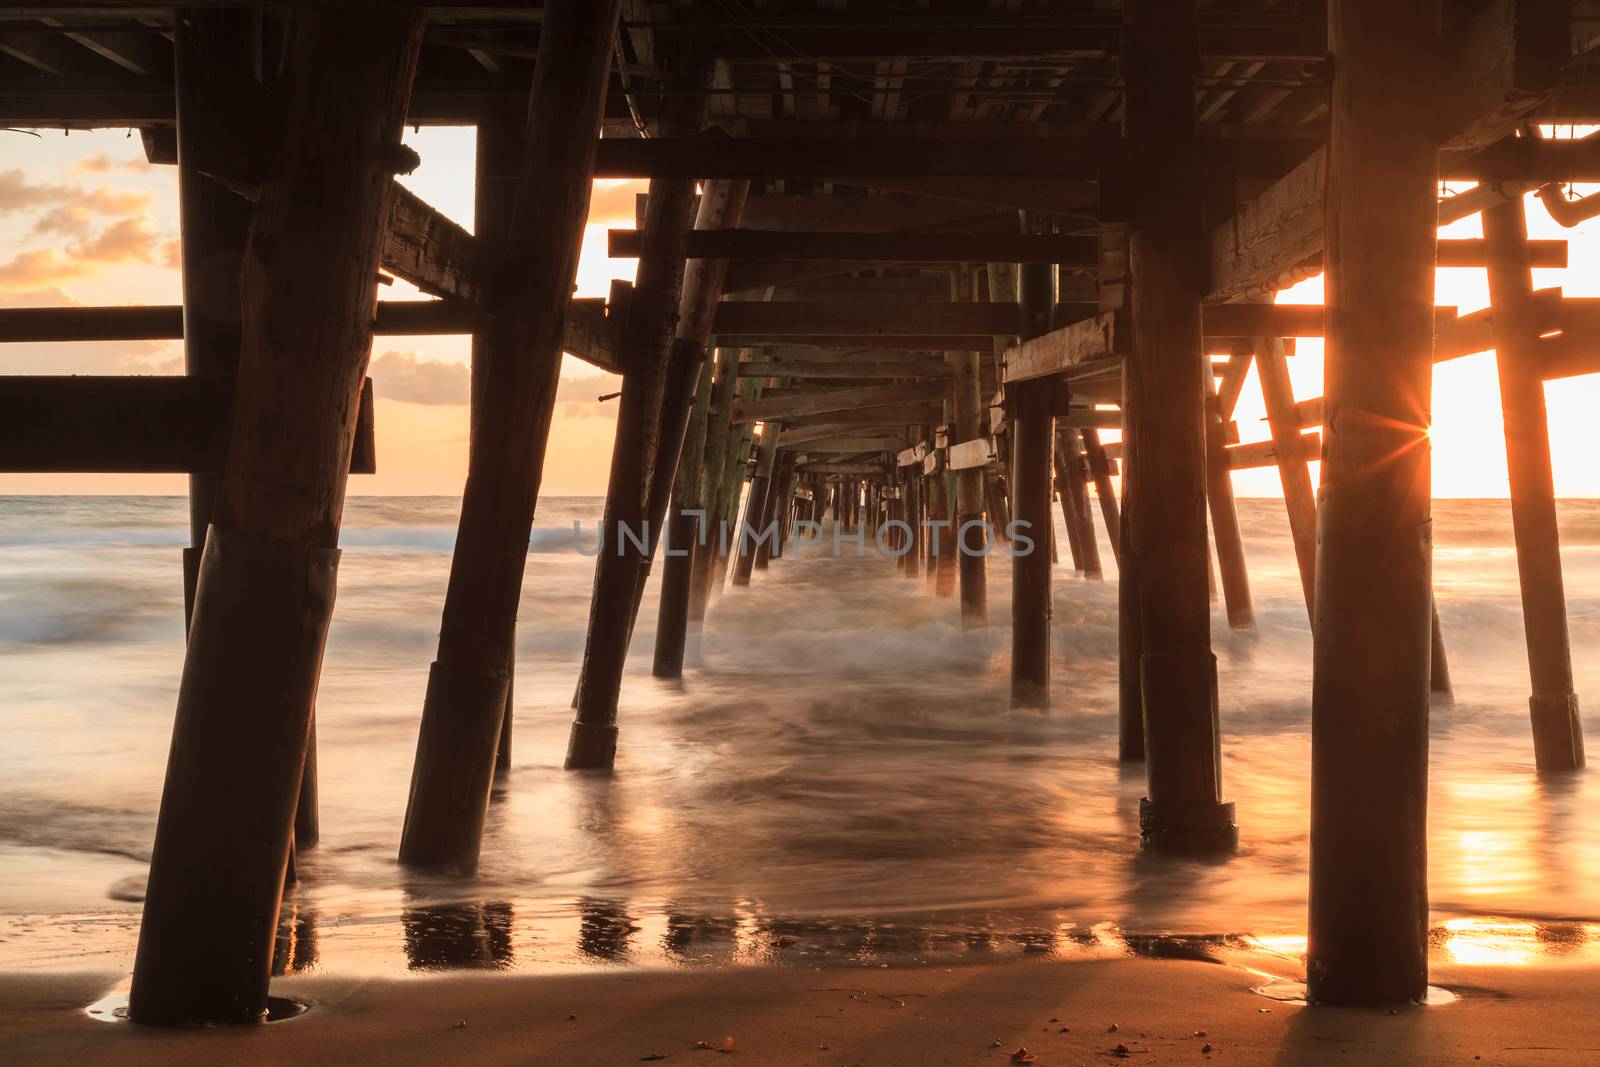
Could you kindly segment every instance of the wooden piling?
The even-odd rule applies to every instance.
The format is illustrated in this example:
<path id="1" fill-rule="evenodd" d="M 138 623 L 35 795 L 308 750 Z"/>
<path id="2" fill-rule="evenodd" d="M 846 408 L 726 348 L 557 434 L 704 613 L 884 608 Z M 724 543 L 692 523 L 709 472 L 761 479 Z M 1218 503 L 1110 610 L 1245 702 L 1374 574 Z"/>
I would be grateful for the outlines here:
<path id="1" fill-rule="evenodd" d="M 1137 462 L 1138 498 L 1124 532 L 1138 559 L 1142 643 L 1141 666 L 1148 795 L 1141 803 L 1141 830 L 1147 848 L 1200 852 L 1231 849 L 1237 838 L 1232 804 L 1222 802 L 1216 664 L 1211 648 L 1207 571 L 1205 376 L 1211 372 L 1202 345 L 1200 301 L 1205 290 L 1206 234 L 1202 225 L 1200 171 L 1195 114 L 1198 31 L 1195 0 L 1179 4 L 1131 0 L 1125 5 L 1124 70 L 1127 83 L 1124 125 L 1130 177 L 1129 266 L 1133 289 L 1133 352 L 1127 363 L 1130 428 Z"/>
<path id="2" fill-rule="evenodd" d="M 1536 766 L 1541 772 L 1582 768 L 1585 760 L 1578 701 L 1573 685 L 1557 518 L 1541 365 L 1543 324 L 1534 308 L 1524 201 L 1520 198 L 1488 207 L 1483 213 L 1483 230 L 1489 261 L 1488 271 L 1515 543 L 1532 692 L 1530 703 Z"/>
<path id="3" fill-rule="evenodd" d="M 1255 360 L 1274 446 L 1297 564 L 1309 618 L 1315 618 L 1316 498 L 1311 479 L 1301 425 L 1287 366 L 1281 338 L 1259 337 L 1254 339 Z"/>
<path id="4" fill-rule="evenodd" d="M 1431 571 L 1429 419 L 1431 396 L 1438 165 L 1434 97 L 1418 88 L 1418 59 L 1440 54 L 1439 0 L 1380 6 L 1353 0 L 1334 0 L 1328 11 L 1333 68 L 1326 188 L 1326 340 L 1323 452 L 1314 637 L 1308 980 L 1308 997 L 1315 1003 L 1344 1005 L 1419 1002 L 1427 993 L 1428 922 L 1426 825 Z"/>
<path id="5" fill-rule="evenodd" d="M 478 419 L 441 627 L 438 657 L 431 670 L 400 853 L 402 863 L 469 871 L 476 867 L 503 713 L 515 620 L 561 362 L 563 333 L 592 183 L 593 166 L 620 0 L 551 0 L 545 7 L 527 127 L 527 144 L 511 227 L 488 248 L 490 264 L 484 304 L 494 323 L 487 329 L 484 401 Z"/>
<path id="6" fill-rule="evenodd" d="M 772 493 L 780 427 L 778 423 L 766 423 L 763 428 L 757 463 L 746 502 L 745 518 L 736 534 L 736 558 L 732 581 L 735 586 L 749 586 L 757 550 L 756 540 L 767 535 L 766 521 L 769 499 Z"/>
<path id="7" fill-rule="evenodd" d="M 1051 475 L 1055 446 L 1054 414 L 1058 385 L 1054 379 L 1047 377 L 1017 383 L 1011 388 L 1015 409 L 1011 419 L 1013 521 L 1032 543 L 1015 544 L 1012 565 L 1012 650 L 1011 693 L 1013 705 L 1049 706 L 1051 602 Z M 1049 332 L 1054 293 L 1052 267 L 1044 264 L 1021 264 L 1017 273 L 1020 311 L 1019 336 L 1025 341 Z"/>
<path id="8" fill-rule="evenodd" d="M 793 453 L 788 453 L 775 460 L 773 479 L 768 488 L 766 501 L 762 514 L 761 531 L 772 530 L 771 536 L 762 538 L 755 548 L 754 565 L 755 570 L 768 570 L 770 560 L 780 555 L 784 529 L 787 524 L 788 502 L 792 492 L 790 484 L 792 477 Z M 775 423 L 773 428 L 776 432 L 779 428 Z"/>
<path id="9" fill-rule="evenodd" d="M 337 532 L 371 337 L 371 314 L 392 177 L 406 155 L 398 142 L 424 26 L 421 8 L 292 12 L 276 102 L 284 120 L 261 182 L 240 279 L 241 345 L 229 445 L 202 557 L 130 995 L 129 1015 L 138 1022 L 165 1025 L 252 1023 L 263 1019 L 279 908 L 321 657 L 333 603 Z"/>
<path id="10" fill-rule="evenodd" d="M 1241 530 L 1238 519 L 1226 447 L 1224 420 L 1217 397 L 1215 379 L 1208 366 L 1201 378 L 1204 387 L 1205 420 L 1206 493 L 1211 519 L 1211 533 L 1215 549 L 1226 613 L 1230 626 L 1235 629 L 1251 629 L 1255 624 Z"/>
<path id="11" fill-rule="evenodd" d="M 956 471 L 953 546 L 956 550 L 960 606 L 963 625 L 970 628 L 984 626 L 988 623 L 986 536 L 982 527 L 985 521 L 984 470 L 981 466 Z M 948 352 L 946 358 L 951 368 L 951 402 L 953 417 L 949 441 L 954 445 L 981 438 L 985 405 L 982 396 L 979 352 L 974 351 Z M 974 275 L 969 267 L 961 266 L 952 275 L 952 300 L 973 301 L 976 296 Z"/>
<path id="12" fill-rule="evenodd" d="M 474 232 L 478 234 L 502 233 L 510 225 L 515 203 L 516 183 L 504 176 L 514 173 L 521 154 L 523 129 L 514 113 L 497 114 L 484 118 L 477 128 L 474 185 Z M 468 458 L 470 468 L 475 435 L 470 431 L 476 424 L 483 404 L 489 353 L 483 331 L 475 331 L 471 337 Z M 506 701 L 496 754 L 495 773 L 498 779 L 509 773 L 512 761 L 515 642 L 513 621 L 512 655 L 507 667 Z"/>
<path id="13" fill-rule="evenodd" d="M 714 360 L 703 360 L 679 463 L 675 472 L 671 509 L 663 535 L 663 565 L 652 675 L 659 678 L 681 678 L 687 626 L 695 541 L 707 525 L 694 512 L 704 510 L 698 492 L 706 449 L 706 435 L 714 376 Z"/>
<path id="14" fill-rule="evenodd" d="M 688 241 L 694 214 L 695 182 L 690 178 L 652 178 L 644 226 L 644 242 L 619 357 L 624 370 L 605 508 L 599 535 L 587 637 L 565 769 L 609 769 L 615 761 L 617 706 L 643 561 L 649 553 L 648 506 L 658 441 L 665 428 L 661 421 L 682 293 Z M 704 108 L 695 96 L 672 96 L 662 122 L 682 135 L 696 131 Z M 680 86 L 700 84 L 692 74 L 681 79 Z"/>
<path id="15" fill-rule="evenodd" d="M 1086 465 L 1076 429 L 1067 428 L 1059 431 L 1058 466 L 1064 480 L 1066 498 L 1070 503 L 1070 518 L 1076 528 L 1078 551 L 1081 555 L 1081 570 L 1085 577 L 1094 581 L 1103 580 L 1103 570 L 1088 497 Z"/>
<path id="16" fill-rule="evenodd" d="M 1120 554 L 1120 511 L 1113 485 L 1109 461 L 1097 429 L 1091 427 L 1081 430 L 1088 467 L 1094 483 L 1105 530 L 1114 560 Z"/>

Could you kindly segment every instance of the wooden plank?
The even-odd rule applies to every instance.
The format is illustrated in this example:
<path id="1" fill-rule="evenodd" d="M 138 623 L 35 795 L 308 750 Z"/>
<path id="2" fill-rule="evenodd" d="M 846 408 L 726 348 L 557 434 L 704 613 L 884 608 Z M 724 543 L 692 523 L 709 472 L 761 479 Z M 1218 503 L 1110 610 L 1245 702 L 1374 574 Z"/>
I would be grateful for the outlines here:
<path id="1" fill-rule="evenodd" d="M 991 439 L 984 437 L 980 437 L 950 445 L 946 451 L 948 469 L 958 471 L 984 468 L 996 459 Z"/>
<path id="2" fill-rule="evenodd" d="M 945 397 L 949 387 L 945 382 L 920 382 L 894 385 L 807 390 L 793 395 L 735 401 L 732 412 L 732 421 L 737 424 L 882 406 L 900 405 L 919 400 L 936 400 Z"/>
<path id="3" fill-rule="evenodd" d="M 897 403 L 888 406 L 826 411 L 809 415 L 790 415 L 783 418 L 785 428 L 827 425 L 833 433 L 842 428 L 856 428 L 864 426 L 902 426 L 929 425 L 936 423 L 943 417 L 942 405 L 934 404 L 917 404 Z"/>
<path id="4" fill-rule="evenodd" d="M 1060 429 L 1121 429 L 1123 425 L 1123 414 L 1120 410 L 1100 409 L 1070 408 L 1065 414 L 1056 416 L 1056 426 Z"/>
<path id="5" fill-rule="evenodd" d="M 934 304 L 878 301 L 866 302 L 837 302 L 792 301 L 765 303 L 724 301 L 718 308 L 713 328 L 716 335 L 807 336 L 852 335 L 871 337 L 880 334 L 907 336 L 951 334 L 989 335 L 1015 329 L 1016 305 L 967 303 Z"/>
<path id="6" fill-rule="evenodd" d="M 752 348 L 766 348 L 786 346 L 804 346 L 820 350 L 869 354 L 873 352 L 918 353 L 952 351 L 969 351 L 992 352 L 994 344 L 993 334 L 930 334 L 918 333 L 848 334 L 818 333 L 756 334 L 731 334 L 718 331 L 718 335 L 729 338 L 729 342 Z M 728 301 L 722 307 L 732 306 Z"/>
<path id="7" fill-rule="evenodd" d="M 865 378 L 948 378 L 952 374 L 948 365 L 934 362 L 905 360 L 892 362 L 884 361 L 749 362 L 740 364 L 738 370 L 739 375 L 761 377 L 782 376 L 801 379 L 836 378 L 850 379 Z"/>
<path id="8" fill-rule="evenodd" d="M 838 454 L 849 455 L 867 452 L 886 451 L 897 451 L 904 443 L 904 435 L 889 436 L 875 436 L 847 437 L 813 440 L 792 444 L 783 437 L 779 438 L 778 447 L 781 451 L 796 451 L 808 454 Z"/>
<path id="9" fill-rule="evenodd" d="M 1274 466 L 1278 465 L 1278 453 L 1275 443 L 1270 440 L 1231 446 L 1226 449 L 1229 468 L 1235 470 Z M 1301 435 L 1300 446 L 1303 454 L 1309 459 L 1319 459 L 1321 452 L 1321 437 L 1320 430 Z"/>
<path id="10" fill-rule="evenodd" d="M 697 230 L 691 235 L 687 254 L 692 257 L 749 260 L 858 261 L 867 262 L 1038 262 L 1064 264 L 1080 270 L 1096 266 L 1096 239 L 1061 235 L 903 232 L 766 232 L 739 230 Z M 613 258 L 637 258 L 642 242 L 642 231 L 630 229 L 608 230 L 608 254 Z"/>
<path id="11" fill-rule="evenodd" d="M 233 393 L 227 381 L 190 376 L 52 376 L 0 375 L 0 473 L 182 473 L 218 471 L 227 445 Z M 372 380 L 364 382 L 350 474 L 374 474 Z"/>
<path id="12" fill-rule="evenodd" d="M 1091 359 L 1102 358 L 1113 352 L 1114 313 L 1106 312 L 1094 318 L 1084 320 L 1008 348 L 1001 357 L 1003 381 L 1009 383 L 1047 376 L 1078 366 Z"/>
<path id="13" fill-rule="evenodd" d="M 844 181 L 865 176 L 916 180 L 950 178 L 1038 178 L 1097 181 L 1102 164 L 1124 158 L 1121 138 L 927 138 L 729 137 L 719 134 L 677 138 L 609 139 L 599 142 L 597 178 L 647 178 L 655 176 L 682 176 L 700 178 L 812 178 Z M 1231 160 L 1242 174 L 1272 177 L 1298 161 L 1309 148 L 1306 137 L 1262 137 L 1234 140 L 1216 139 L 1206 143 L 1206 155 L 1217 160 Z"/>
<path id="14" fill-rule="evenodd" d="M 392 192 L 381 260 L 382 268 L 415 285 L 424 292 L 434 296 L 476 300 L 480 294 L 480 253 L 477 239 L 463 228 L 430 206 L 415 194 L 396 181 Z"/>
<path id="15" fill-rule="evenodd" d="M 816 463 L 802 463 L 797 466 L 800 471 L 813 474 L 860 475 L 889 474 L 889 468 L 886 463 L 853 463 L 820 462 Z"/>
<path id="16" fill-rule="evenodd" d="M 145 306 L 0 308 L 0 343 L 105 341 L 112 340 L 180 340 L 183 335 L 182 307 L 175 305 L 149 305 Z M 410 336 L 457 335 L 473 333 L 478 317 L 474 307 L 457 301 L 436 300 L 428 301 L 378 301 L 373 328 L 377 334 Z M 617 326 L 588 303 L 572 301 L 564 328 L 563 350 L 602 369 L 619 374 Z"/>

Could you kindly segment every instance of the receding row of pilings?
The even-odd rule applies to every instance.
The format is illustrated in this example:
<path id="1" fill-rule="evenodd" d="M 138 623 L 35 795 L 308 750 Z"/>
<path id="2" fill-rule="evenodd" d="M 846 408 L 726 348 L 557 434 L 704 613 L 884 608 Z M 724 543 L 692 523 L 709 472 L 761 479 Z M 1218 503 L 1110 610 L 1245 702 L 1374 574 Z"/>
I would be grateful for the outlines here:
<path id="1" fill-rule="evenodd" d="M 314 792 L 303 787 L 322 644 L 332 609 L 337 532 L 365 362 L 390 176 L 407 162 L 398 135 L 423 27 L 419 11 L 333 8 L 293 12 L 264 174 L 248 221 L 180 156 L 191 371 L 238 379 L 225 468 L 193 488 L 196 551 L 187 557 L 190 634 L 131 997 L 134 1018 L 155 1023 L 254 1021 L 264 1012 L 272 940 L 296 819 L 313 834 Z M 1428 95 L 1400 91 L 1439 42 L 1438 0 L 1383 8 L 1337 0 L 1330 7 L 1335 68 L 1326 198 L 1328 333 L 1322 500 L 1312 502 L 1280 343 L 1255 345 L 1314 627 L 1309 981 L 1315 1001 L 1352 1004 L 1420 999 L 1426 984 L 1425 796 L 1429 681 L 1441 649 L 1431 594 L 1428 440 L 1437 159 Z M 1086 432 L 1083 441 L 1121 571 L 1122 756 L 1148 762 L 1141 828 L 1152 845 L 1225 850 L 1237 832 L 1222 790 L 1215 660 L 1210 649 L 1206 509 L 1218 512 L 1216 434 L 1200 328 L 1204 251 L 1193 106 L 1195 10 L 1129 0 L 1125 46 L 1130 350 L 1125 355 L 1122 508 L 1113 522 L 1105 450 Z M 474 360 L 470 467 L 436 659 L 430 674 L 400 856 L 420 866 L 470 872 L 476 861 L 509 704 L 515 622 L 620 2 L 553 0 L 545 4 L 531 108 L 518 139 L 512 123 L 488 124 L 484 157 L 522 140 L 519 178 L 495 190 L 479 183 L 486 286 Z M 635 308 L 627 323 L 624 404 L 607 517 L 652 519 L 682 552 L 666 554 L 655 673 L 675 677 L 713 591 L 760 568 L 763 554 L 709 534 L 735 525 L 745 471 L 756 454 L 746 519 L 818 518 L 826 506 L 848 526 L 911 514 L 952 523 L 985 509 L 1050 530 L 1053 487 L 1068 499 L 1079 570 L 1091 571 L 1073 438 L 1058 434 L 1059 381 L 1007 383 L 1007 499 L 986 500 L 962 474 L 904 478 L 891 493 L 816 478 L 730 413 L 763 385 L 737 374 L 737 348 L 705 358 L 721 267 L 683 258 L 690 183 L 653 181 Z M 1536 746 L 1542 770 L 1582 765 L 1565 625 L 1527 253 L 1520 213 L 1510 207 L 1485 217 L 1512 473 L 1513 511 L 1532 666 Z M 616 687 L 655 543 L 601 555 L 568 764 L 603 767 L 615 753 Z M 1025 704 L 1049 700 L 1051 546 L 1041 543 L 1013 565 L 1013 696 Z M 246 67 L 228 12 L 179 15 L 179 114 L 251 102 L 227 88 L 227 65 Z M 913 523 L 902 569 L 960 597 L 966 622 L 985 618 L 984 574 Z M 1051 268 L 989 271 L 990 291 L 1014 283 L 1023 339 L 1051 330 Z M 696 223 L 724 229 L 738 224 L 743 183 L 707 181 Z M 953 357 L 948 423 L 960 439 L 972 432 L 971 364 Z M 197 272 L 240 277 L 238 314 Z M 1230 620 L 1247 601 L 1220 551 Z M 671 121 L 698 122 L 686 101 Z M 685 64 L 686 86 L 705 73 Z"/>

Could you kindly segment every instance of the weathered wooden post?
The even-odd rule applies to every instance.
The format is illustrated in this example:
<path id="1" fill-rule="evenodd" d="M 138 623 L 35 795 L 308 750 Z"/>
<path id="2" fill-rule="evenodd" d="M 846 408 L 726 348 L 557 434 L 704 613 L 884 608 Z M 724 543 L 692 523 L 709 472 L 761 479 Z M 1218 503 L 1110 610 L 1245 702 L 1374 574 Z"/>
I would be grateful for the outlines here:
<path id="1" fill-rule="evenodd" d="M 1016 383 L 1010 387 L 1015 406 L 1011 426 L 1013 521 L 1029 540 L 1012 547 L 1012 646 L 1011 694 L 1013 705 L 1045 706 L 1049 704 L 1051 621 L 1051 484 L 1055 445 L 1054 415 L 1059 387 L 1055 378 L 1045 377 Z M 1053 268 L 1048 264 L 1028 263 L 1018 266 L 1018 292 L 1020 309 L 1019 338 L 1027 341 L 1049 332 L 1054 300 Z"/>
<path id="2" fill-rule="evenodd" d="M 503 233 L 510 224 L 515 204 L 516 182 L 514 178 L 523 149 L 520 117 L 508 112 L 487 117 L 479 123 L 477 130 L 474 183 L 474 234 Z M 469 445 L 469 468 L 475 436 L 470 428 L 476 425 L 484 400 L 485 382 L 490 351 L 486 334 L 480 329 L 472 334 L 470 352 Z M 512 764 L 515 657 L 515 641 L 513 632 L 511 660 L 508 664 L 505 707 L 497 750 L 495 772 L 498 777 L 508 774 Z"/>
<path id="3" fill-rule="evenodd" d="M 1091 427 L 1081 430 L 1089 469 L 1095 483 L 1102 518 L 1114 560 L 1120 552 L 1120 517 L 1118 504 L 1111 480 L 1112 476 L 1109 461 L 1097 429 Z"/>
<path id="4" fill-rule="evenodd" d="M 773 479 L 769 484 L 761 521 L 762 532 L 772 530 L 771 537 L 761 537 L 755 549 L 754 569 L 767 570 L 771 558 L 780 556 L 784 530 L 787 525 L 788 503 L 792 494 L 793 453 L 787 453 L 775 460 Z M 776 422 L 772 427 L 775 438 L 782 431 Z"/>
<path id="5" fill-rule="evenodd" d="M 1314 647 L 1308 978 L 1308 999 L 1325 1005 L 1421 1001 L 1427 986 L 1428 918 L 1426 825 L 1431 571 L 1429 420 L 1431 396 L 1438 162 L 1433 95 L 1418 90 L 1418 63 L 1432 86 L 1440 47 L 1439 0 L 1379 6 L 1352 0 L 1334 0 L 1328 13 L 1334 69 L 1326 191 L 1326 384 Z"/>
<path id="6" fill-rule="evenodd" d="M 769 498 L 774 487 L 774 473 L 780 429 L 778 422 L 764 423 L 756 467 L 747 496 L 745 517 L 735 536 L 736 558 L 732 581 L 735 586 L 749 586 L 756 553 L 756 539 L 766 535 L 764 523 L 768 510 Z"/>
<path id="7" fill-rule="evenodd" d="M 924 543 L 922 521 L 924 517 L 922 498 L 923 481 L 919 466 L 903 467 L 902 491 L 906 499 L 906 520 L 911 528 L 909 551 L 902 557 L 903 568 L 906 578 L 916 578 L 920 576 Z M 917 427 L 918 435 L 916 439 L 920 440 L 920 427 Z"/>
<path id="8" fill-rule="evenodd" d="M 1315 618 L 1316 499 L 1310 475 L 1301 427 L 1281 338 L 1259 337 L 1254 339 L 1255 360 L 1277 461 L 1292 538 L 1309 618 Z"/>
<path id="9" fill-rule="evenodd" d="M 627 323 L 622 335 L 620 359 L 624 372 L 606 503 L 599 536 L 587 639 L 565 765 L 567 769 L 609 768 L 614 763 L 617 732 L 615 718 L 641 565 L 651 538 L 646 528 L 653 459 L 662 426 L 660 420 L 681 295 L 688 237 L 694 209 L 695 184 L 692 179 L 656 178 L 651 181 L 644 230 L 644 242 Z M 688 121 L 668 122 L 682 132 L 693 132 Z M 681 114 L 688 96 L 670 98 Z"/>
<path id="10" fill-rule="evenodd" d="M 1134 549 L 1134 538 L 1128 533 L 1136 503 L 1135 439 L 1132 430 L 1136 414 L 1132 408 L 1127 359 L 1123 368 L 1123 417 L 1120 518 L 1118 548 L 1118 652 L 1119 660 L 1118 749 L 1120 762 L 1144 762 L 1145 756 L 1142 669 L 1143 636 L 1139 561 Z"/>
<path id="11" fill-rule="evenodd" d="M 1513 521 L 1532 692 L 1530 703 L 1536 765 L 1541 772 L 1583 767 L 1585 760 L 1578 699 L 1574 691 L 1557 520 L 1540 352 L 1542 324 L 1534 308 L 1524 203 L 1521 197 L 1483 210 L 1483 231 L 1489 257 L 1488 271 Z"/>
<path id="12" fill-rule="evenodd" d="M 1138 490 L 1124 534 L 1138 559 L 1142 650 L 1140 663 L 1148 792 L 1141 804 L 1141 831 L 1147 847 L 1199 852 L 1231 849 L 1237 838 L 1233 805 L 1222 801 L 1216 661 L 1211 651 L 1206 514 L 1205 375 L 1211 372 L 1203 351 L 1200 303 L 1205 290 L 1206 234 L 1202 224 L 1200 169 L 1195 114 L 1198 32 L 1195 2 L 1177 4 L 1132 0 L 1125 7 L 1124 68 L 1127 85 L 1124 126 L 1128 146 L 1130 193 L 1129 255 L 1133 294 L 1133 349 L 1126 368 Z"/>
<path id="13" fill-rule="evenodd" d="M 1236 507 L 1226 446 L 1224 418 L 1217 399 L 1215 378 L 1207 362 L 1202 377 L 1204 392 L 1206 491 L 1211 518 L 1211 533 L 1215 545 L 1225 607 L 1229 625 L 1235 629 L 1253 629 L 1254 621 L 1247 567 Z"/>
<path id="14" fill-rule="evenodd" d="M 988 625 L 986 544 L 989 536 L 981 528 L 985 521 L 984 467 L 975 465 L 956 472 L 953 544 L 957 561 L 960 606 L 963 625 L 970 628 Z M 953 351 L 945 354 L 952 371 L 951 399 L 952 415 L 950 441 L 952 445 L 981 439 L 985 406 L 981 389 L 980 354 L 976 351 Z M 969 301 L 976 299 L 975 277 L 970 267 L 960 265 L 952 275 L 952 300 Z M 974 528 L 963 534 L 969 523 Z"/>
<path id="15" fill-rule="evenodd" d="M 702 363 L 679 464 L 675 474 L 670 512 L 663 533 L 663 566 L 652 674 L 659 678 L 681 678 L 687 625 L 695 544 L 699 532 L 707 527 L 692 511 L 703 510 L 698 490 L 704 464 L 715 360 L 705 359 Z"/>
<path id="16" fill-rule="evenodd" d="M 1069 540 L 1075 542 L 1074 559 L 1080 561 L 1079 569 L 1088 580 L 1103 581 L 1103 570 L 1093 527 L 1093 520 L 1088 499 L 1085 464 L 1075 428 L 1065 428 L 1058 431 L 1058 448 L 1057 461 L 1059 490 L 1063 495 L 1063 517 L 1069 524 Z"/>
<path id="17" fill-rule="evenodd" d="M 551 0 L 545 8 L 529 113 L 527 144 L 511 227 L 486 249 L 490 263 L 483 304 L 495 321 L 486 331 L 487 364 L 481 404 L 441 627 L 439 654 L 431 670 L 400 851 L 401 862 L 466 871 L 476 868 L 503 714 L 518 602 L 562 356 L 562 337 L 591 189 L 594 159 L 620 0 Z"/>
<path id="18" fill-rule="evenodd" d="M 290 17 L 277 105 L 285 121 L 263 172 L 240 279 L 241 345 L 229 447 L 202 555 L 130 997 L 130 1017 L 161 1025 L 250 1023 L 264 1017 L 276 926 L 325 635 L 333 606 L 338 528 L 370 342 L 377 273 L 391 180 L 408 154 L 398 143 L 424 24 L 421 8 L 381 11 L 295 11 Z"/>

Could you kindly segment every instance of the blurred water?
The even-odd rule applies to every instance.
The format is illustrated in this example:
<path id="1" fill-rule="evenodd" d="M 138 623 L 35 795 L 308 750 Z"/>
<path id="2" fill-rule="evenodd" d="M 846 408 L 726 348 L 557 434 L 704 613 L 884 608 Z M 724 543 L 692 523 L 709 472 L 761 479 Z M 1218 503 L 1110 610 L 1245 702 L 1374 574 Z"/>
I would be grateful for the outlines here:
<path id="1" fill-rule="evenodd" d="M 621 758 L 610 779 L 561 771 L 594 564 L 572 548 L 574 519 L 591 545 L 598 498 L 541 500 L 519 621 L 514 773 L 495 799 L 479 877 L 470 881 L 411 877 L 394 864 L 427 668 L 433 655 L 459 501 L 447 498 L 352 498 L 347 506 L 339 595 L 318 701 L 323 842 L 306 856 L 285 908 L 285 965 L 351 970 L 749 957 L 789 943 L 857 954 L 1093 945 L 1148 934 L 1245 935 L 1292 948 L 1304 925 L 1310 638 L 1280 501 L 1241 500 L 1258 630 L 1234 634 L 1216 612 L 1227 794 L 1237 801 L 1242 845 L 1229 861 L 1209 864 L 1141 857 L 1136 844 L 1141 771 L 1116 764 L 1116 588 L 1110 548 L 1101 543 L 1111 580 L 1090 584 L 1057 570 L 1053 711 L 1009 708 L 1008 565 L 990 557 L 991 629 L 963 633 L 953 601 L 936 599 L 883 558 L 806 548 L 713 604 L 702 656 L 680 687 L 648 677 L 656 609 L 653 586 L 642 610 L 621 708 Z M 0 498 L 0 967 L 130 963 L 182 657 L 180 555 L 187 531 L 181 498 Z M 1588 817 L 1600 796 L 1588 775 L 1536 778 L 1526 713 L 1527 680 L 1507 503 L 1440 501 L 1435 504 L 1436 582 L 1457 699 L 1434 708 L 1430 879 L 1442 946 L 1483 954 L 1481 932 L 1505 953 L 1600 952 L 1600 838 Z M 1579 694 L 1600 693 L 1600 501 L 1562 504 L 1569 614 Z"/>

